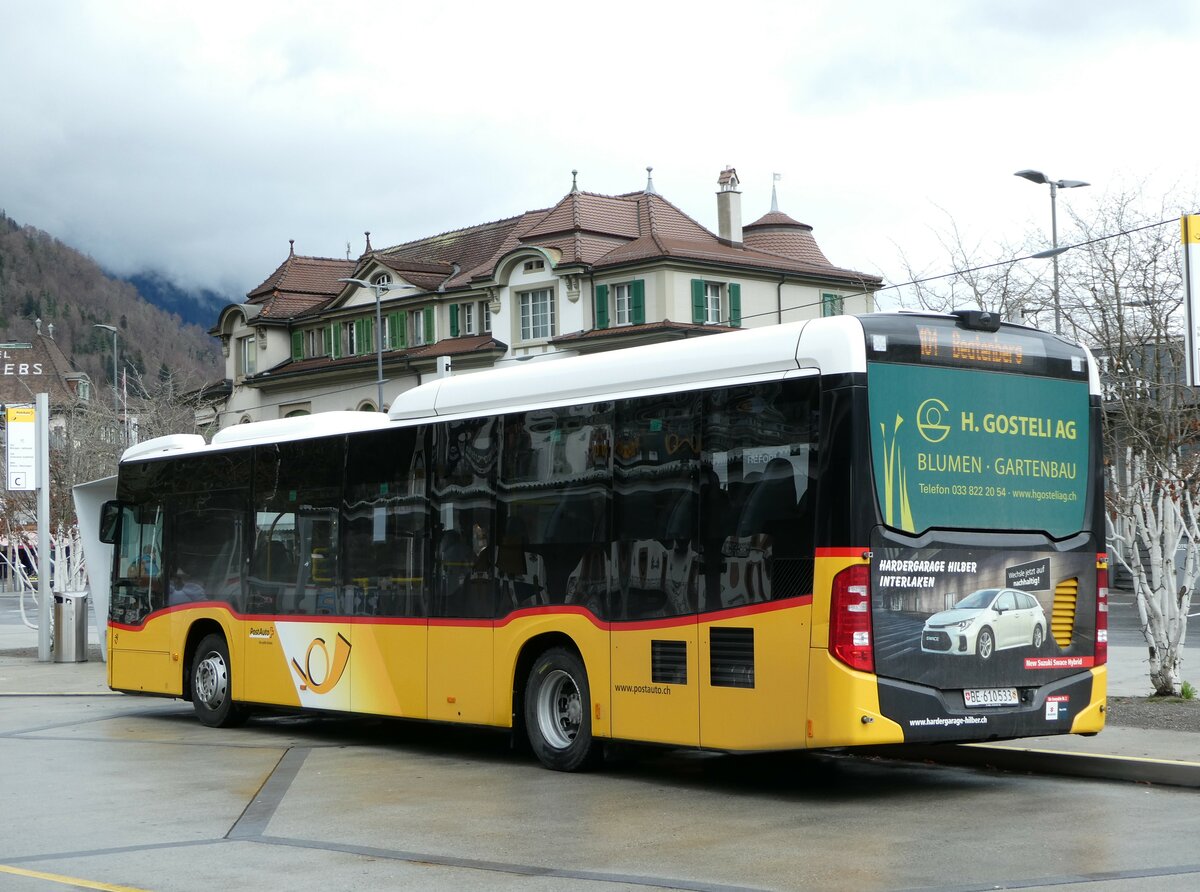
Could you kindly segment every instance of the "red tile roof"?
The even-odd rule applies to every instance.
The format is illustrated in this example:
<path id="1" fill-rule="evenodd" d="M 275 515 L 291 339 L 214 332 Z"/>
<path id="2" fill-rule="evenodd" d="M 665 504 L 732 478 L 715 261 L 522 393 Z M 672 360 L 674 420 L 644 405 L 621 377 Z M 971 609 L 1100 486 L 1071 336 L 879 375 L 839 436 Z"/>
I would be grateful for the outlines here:
<path id="1" fill-rule="evenodd" d="M 806 263 L 820 265 L 831 265 L 812 237 L 812 227 L 797 221 L 783 213 L 776 211 L 767 214 L 743 228 L 743 240 L 746 247 L 759 251 L 775 254 Z"/>
<path id="2" fill-rule="evenodd" d="M 320 309 L 342 290 L 343 284 L 338 280 L 352 275 L 357 261 L 328 258 L 298 256 L 291 252 L 286 260 L 262 283 L 247 294 L 247 303 L 262 306 L 257 319 L 265 321 L 290 319 L 302 313 Z"/>
<path id="3" fill-rule="evenodd" d="M 513 232 L 527 226 L 547 212 L 541 210 L 528 212 L 518 216 L 449 232 L 373 252 L 372 257 L 399 270 L 413 262 L 439 262 L 459 265 L 459 272 L 444 283 L 446 288 L 467 286 L 476 271 L 485 266 L 490 270 L 501 256 L 520 244 Z"/>
<path id="4" fill-rule="evenodd" d="M 337 279 L 352 276 L 357 261 L 315 257 L 307 257 L 291 254 L 264 282 L 247 293 L 248 303 L 260 303 L 275 293 L 284 292 L 332 297 L 341 291 L 343 286 Z"/>
<path id="5" fill-rule="evenodd" d="M 743 228 L 743 244 L 735 245 L 722 240 L 664 198 L 652 192 L 633 192 L 612 196 L 574 190 L 553 206 L 488 223 L 459 229 L 364 254 L 357 261 L 291 256 L 262 284 L 248 294 L 249 302 L 264 304 L 259 318 L 283 320 L 322 310 L 345 286 L 337 280 L 350 277 L 369 263 L 379 264 L 426 292 L 472 288 L 494 279 L 501 258 L 522 247 L 540 247 L 560 252 L 559 265 L 584 264 L 598 269 L 664 258 L 699 261 L 852 282 L 868 286 L 881 284 L 880 277 L 832 265 L 817 246 L 811 228 L 780 212 L 771 212 Z"/>

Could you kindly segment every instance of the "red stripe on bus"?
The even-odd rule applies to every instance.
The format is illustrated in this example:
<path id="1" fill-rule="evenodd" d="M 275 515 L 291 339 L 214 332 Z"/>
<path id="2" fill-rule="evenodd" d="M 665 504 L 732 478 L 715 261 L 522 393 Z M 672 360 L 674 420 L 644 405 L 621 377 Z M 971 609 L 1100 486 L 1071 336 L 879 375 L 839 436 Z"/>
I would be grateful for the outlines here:
<path id="1" fill-rule="evenodd" d="M 198 609 L 215 609 L 224 611 L 237 621 L 247 622 L 300 623 L 324 623 L 358 625 L 397 625 L 480 628 L 502 628 L 522 618 L 546 616 L 580 616 L 601 630 L 648 630 L 693 625 L 699 622 L 713 622 L 811 605 L 814 595 L 806 594 L 789 598 L 706 612 L 698 615 L 685 615 L 633 621 L 603 621 L 585 608 L 572 605 L 552 605 L 516 610 L 499 619 L 479 619 L 452 617 L 398 617 L 274 614 L 239 614 L 220 602 L 198 602 L 166 608 L 148 615 L 139 626 L 109 621 L 110 628 L 133 632 L 143 630 L 149 620 L 169 614 Z"/>
<path id="2" fill-rule="evenodd" d="M 594 613 L 585 608 L 572 605 L 548 606 L 525 608 L 514 611 L 495 621 L 495 628 L 501 628 L 508 625 L 518 619 L 528 617 L 562 615 L 576 615 L 588 620 L 599 629 L 608 631 L 612 624 L 599 619 Z"/>
<path id="3" fill-rule="evenodd" d="M 811 605 L 813 600 L 813 594 L 806 594 L 795 597 L 734 608 L 700 614 L 698 618 L 700 622 L 711 622 L 798 607 Z"/>
<path id="4" fill-rule="evenodd" d="M 865 547 L 840 547 L 836 548 L 819 548 L 815 549 L 816 557 L 837 558 L 844 558 L 848 557 L 857 558 L 862 558 L 869 553 L 870 549 Z"/>

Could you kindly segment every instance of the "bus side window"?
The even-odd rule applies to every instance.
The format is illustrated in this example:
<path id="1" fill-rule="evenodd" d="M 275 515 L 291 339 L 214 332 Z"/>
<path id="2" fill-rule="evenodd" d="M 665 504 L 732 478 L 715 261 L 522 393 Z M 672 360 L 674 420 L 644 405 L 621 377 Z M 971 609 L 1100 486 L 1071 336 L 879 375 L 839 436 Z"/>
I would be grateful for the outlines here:
<path id="1" fill-rule="evenodd" d="M 815 466 L 814 411 L 818 397 L 818 380 L 814 378 L 793 382 L 760 384 L 712 391 L 707 398 L 703 508 L 706 610 L 808 594 L 812 590 L 814 497 L 810 486 L 811 469 Z"/>
<path id="2" fill-rule="evenodd" d="M 436 522 L 433 530 L 434 578 L 430 616 L 438 616 L 488 619 L 495 617 L 497 600 L 493 582 L 496 460 L 500 450 L 500 422 L 495 417 L 442 423 L 435 427 L 435 458 L 432 486 L 432 509 Z"/>
<path id="3" fill-rule="evenodd" d="M 344 575 L 355 614 L 412 617 L 425 616 L 429 530 L 426 490 L 425 427 L 358 435 L 349 439 L 344 500 L 341 511 Z"/>
<path id="4" fill-rule="evenodd" d="M 616 403 L 613 485 L 613 572 L 616 586 L 613 618 L 631 620 L 684 615 L 698 611 L 702 582 L 696 505 L 699 483 L 702 394 L 696 392 L 621 400 Z"/>
<path id="5" fill-rule="evenodd" d="M 151 613 L 165 606 L 165 570 L 162 563 L 163 510 L 157 502 L 137 505 L 126 505 L 120 525 L 120 541 L 114 551 L 116 575 L 109 617 L 118 623 L 139 624 Z"/>

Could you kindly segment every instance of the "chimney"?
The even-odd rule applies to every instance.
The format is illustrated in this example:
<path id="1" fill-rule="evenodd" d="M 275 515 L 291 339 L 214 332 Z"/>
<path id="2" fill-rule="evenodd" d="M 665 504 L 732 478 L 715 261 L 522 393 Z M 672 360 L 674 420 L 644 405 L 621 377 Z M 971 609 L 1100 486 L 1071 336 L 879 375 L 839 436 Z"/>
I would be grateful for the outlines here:
<path id="1" fill-rule="evenodd" d="M 719 189 L 717 193 L 718 213 L 718 233 L 720 238 L 738 245 L 742 244 L 741 194 L 738 190 L 739 181 L 735 169 L 728 167 L 720 173 L 718 181 Z"/>

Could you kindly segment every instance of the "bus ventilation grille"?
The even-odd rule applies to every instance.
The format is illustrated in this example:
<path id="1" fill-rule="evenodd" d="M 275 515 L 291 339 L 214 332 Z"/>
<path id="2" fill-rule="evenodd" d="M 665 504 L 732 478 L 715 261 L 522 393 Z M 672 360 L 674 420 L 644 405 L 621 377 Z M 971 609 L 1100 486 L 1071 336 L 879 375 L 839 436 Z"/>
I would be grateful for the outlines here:
<path id="1" fill-rule="evenodd" d="M 651 645 L 651 674 L 652 682 L 658 684 L 687 684 L 687 646 L 685 641 L 652 640 Z"/>
<path id="2" fill-rule="evenodd" d="M 1057 644 L 1063 648 L 1071 646 L 1075 621 L 1079 584 L 1079 580 L 1074 576 L 1058 583 L 1055 590 L 1051 623 L 1052 634 Z"/>
<path id="3" fill-rule="evenodd" d="M 738 628 L 716 627 L 710 630 L 710 677 L 712 686 L 747 688 L 755 688 L 754 640 L 754 628 Z"/>

